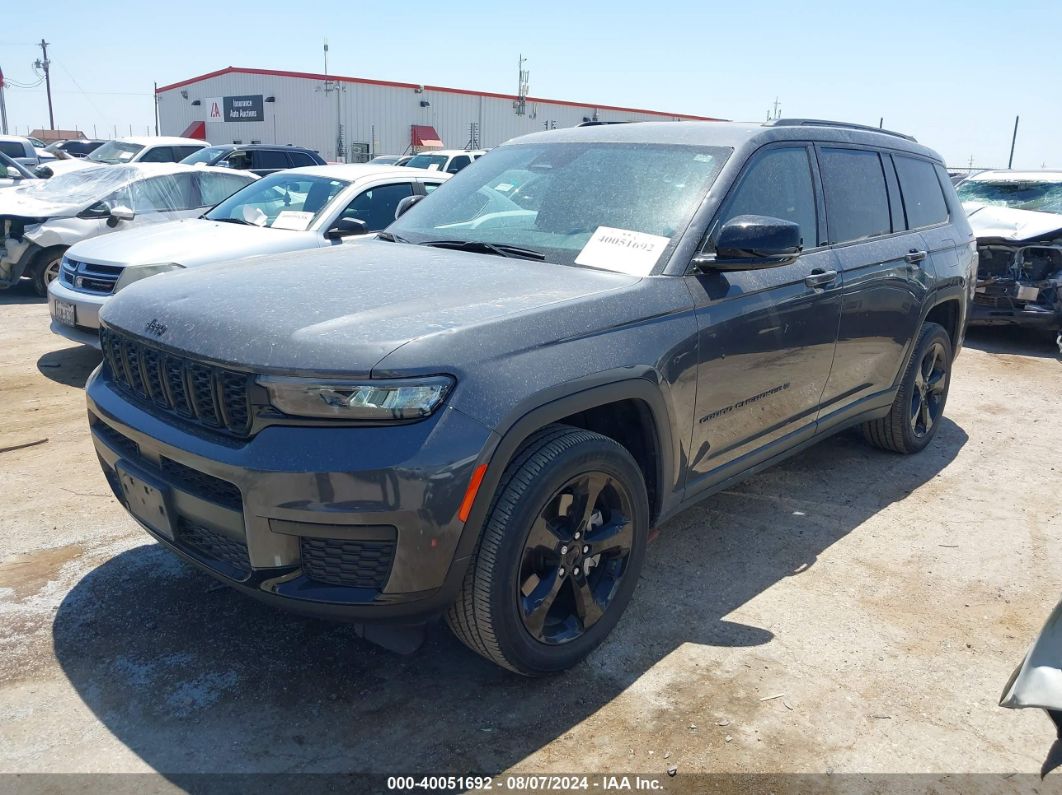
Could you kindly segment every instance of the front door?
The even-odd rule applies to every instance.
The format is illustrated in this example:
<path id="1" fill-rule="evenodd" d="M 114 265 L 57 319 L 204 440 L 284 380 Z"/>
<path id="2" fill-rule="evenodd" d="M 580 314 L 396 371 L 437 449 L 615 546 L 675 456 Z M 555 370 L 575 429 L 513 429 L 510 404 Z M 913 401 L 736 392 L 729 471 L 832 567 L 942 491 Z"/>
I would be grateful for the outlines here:
<path id="1" fill-rule="evenodd" d="M 792 264 L 749 271 L 703 271 L 686 277 L 695 301 L 699 328 L 699 360 L 696 417 L 687 485 L 688 496 L 813 435 L 815 418 L 831 368 L 840 314 L 842 281 L 835 253 L 823 244 L 822 209 L 809 145 L 788 144 L 766 147 L 752 159 L 732 189 L 712 225 L 708 241 L 726 221 L 741 214 L 763 215 L 793 221 L 801 226 L 804 251 Z"/>

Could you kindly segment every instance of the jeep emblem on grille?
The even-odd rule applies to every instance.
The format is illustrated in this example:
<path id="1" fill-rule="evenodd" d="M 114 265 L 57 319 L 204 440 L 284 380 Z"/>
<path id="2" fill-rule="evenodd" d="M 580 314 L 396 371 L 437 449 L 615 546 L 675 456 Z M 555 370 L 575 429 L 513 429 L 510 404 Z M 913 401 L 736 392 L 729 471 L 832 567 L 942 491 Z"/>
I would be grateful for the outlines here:
<path id="1" fill-rule="evenodd" d="M 156 319 L 152 319 L 145 327 L 145 332 L 149 333 L 157 337 L 161 337 L 167 330 L 167 326 L 161 323 Z"/>

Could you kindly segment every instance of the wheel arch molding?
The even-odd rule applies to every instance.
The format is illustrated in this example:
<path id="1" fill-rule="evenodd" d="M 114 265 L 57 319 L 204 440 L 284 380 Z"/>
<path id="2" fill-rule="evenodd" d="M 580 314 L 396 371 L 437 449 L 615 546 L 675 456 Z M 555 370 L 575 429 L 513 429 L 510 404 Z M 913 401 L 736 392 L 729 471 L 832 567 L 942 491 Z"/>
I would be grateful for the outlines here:
<path id="1" fill-rule="evenodd" d="M 635 437 L 641 432 L 647 444 L 644 448 L 631 451 L 628 439 L 617 439 L 614 433 L 602 432 L 627 447 L 642 468 L 650 493 L 650 516 L 653 523 L 668 509 L 668 498 L 675 487 L 675 469 L 672 421 L 659 377 L 651 367 L 606 371 L 584 380 L 550 388 L 517 405 L 497 430 L 498 443 L 481 460 L 489 465 L 472 506 L 457 554 L 458 558 L 470 555 L 485 521 L 503 473 L 525 441 L 534 433 L 544 427 L 568 419 L 591 416 L 600 419 L 603 411 L 615 407 L 617 411 L 638 411 L 640 423 L 631 433 Z M 576 419 L 573 426 L 603 432 L 596 422 L 587 427 Z"/>

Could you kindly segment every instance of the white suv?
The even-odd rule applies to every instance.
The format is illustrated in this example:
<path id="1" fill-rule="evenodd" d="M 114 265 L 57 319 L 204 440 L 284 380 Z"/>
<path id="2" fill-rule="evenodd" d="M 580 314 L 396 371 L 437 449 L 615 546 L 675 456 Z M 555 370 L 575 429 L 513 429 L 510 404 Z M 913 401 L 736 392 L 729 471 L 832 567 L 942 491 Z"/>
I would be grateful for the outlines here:
<path id="1" fill-rule="evenodd" d="M 455 174 L 475 160 L 487 153 L 482 150 L 437 150 L 421 152 L 415 155 L 403 164 L 407 167 L 441 171 L 446 173 Z"/>

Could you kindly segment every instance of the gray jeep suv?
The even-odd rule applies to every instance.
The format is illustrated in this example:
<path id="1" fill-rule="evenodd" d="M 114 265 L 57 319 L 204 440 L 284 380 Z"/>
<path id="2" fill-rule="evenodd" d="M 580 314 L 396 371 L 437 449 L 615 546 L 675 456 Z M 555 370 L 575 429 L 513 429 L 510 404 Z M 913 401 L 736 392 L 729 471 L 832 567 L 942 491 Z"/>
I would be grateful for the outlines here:
<path id="1" fill-rule="evenodd" d="M 101 313 L 104 360 L 86 387 L 93 440 L 113 491 L 152 537 L 244 593 L 305 613 L 358 622 L 370 637 L 441 615 L 470 648 L 519 674 L 542 675 L 570 667 L 603 640 L 629 603 L 643 564 L 650 529 L 721 488 L 847 427 L 862 426 L 869 443 L 904 454 L 922 450 L 938 429 L 974 286 L 975 243 L 940 157 L 906 136 L 846 124 L 784 119 L 769 124 L 647 123 L 553 131 L 519 138 L 489 153 L 418 203 L 407 199 L 396 222 L 378 240 L 161 275 L 123 290 Z"/>

